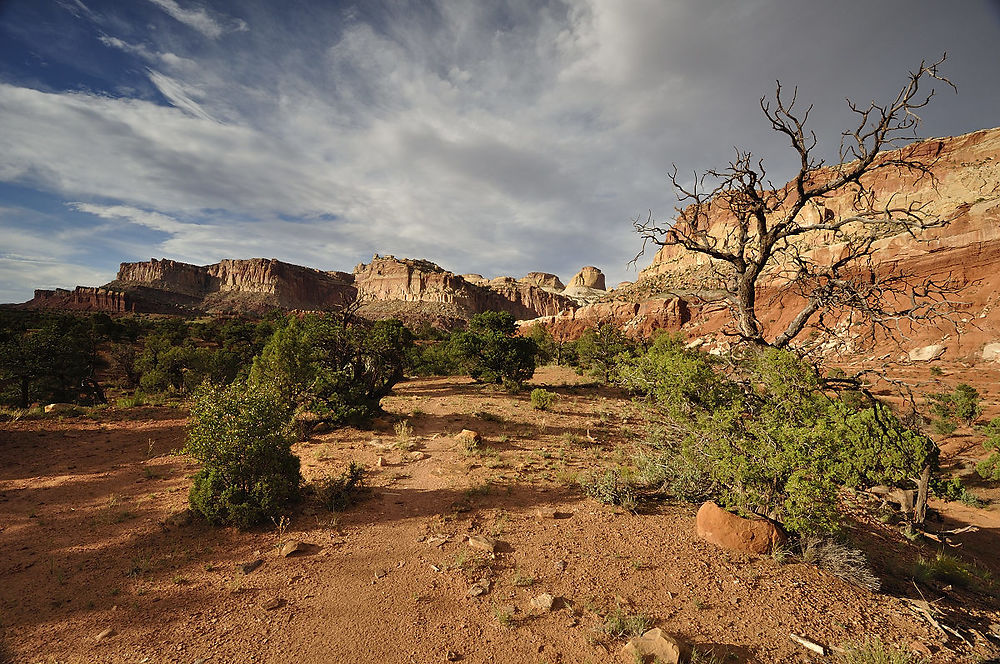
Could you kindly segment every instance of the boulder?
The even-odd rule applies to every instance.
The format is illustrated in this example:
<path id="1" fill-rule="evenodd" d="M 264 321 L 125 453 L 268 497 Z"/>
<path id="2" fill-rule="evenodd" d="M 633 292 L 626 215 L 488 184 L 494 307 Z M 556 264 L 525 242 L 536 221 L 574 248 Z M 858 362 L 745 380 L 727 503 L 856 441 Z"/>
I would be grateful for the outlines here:
<path id="1" fill-rule="evenodd" d="M 496 550 L 497 545 L 497 541 L 488 537 L 477 535 L 471 535 L 468 539 L 468 543 L 470 547 L 476 549 L 492 553 Z"/>
<path id="2" fill-rule="evenodd" d="M 768 554 L 785 543 L 787 538 L 778 525 L 766 519 L 746 519 L 725 511 L 713 502 L 709 501 L 702 505 L 697 514 L 696 520 L 698 536 L 725 549 L 758 554 Z"/>
<path id="3" fill-rule="evenodd" d="M 927 346 L 913 349 L 909 351 L 908 356 L 910 361 L 931 361 L 939 358 L 946 352 L 946 346 L 939 344 L 935 344 Z"/>
<path id="4" fill-rule="evenodd" d="M 626 662 L 632 663 L 637 662 L 653 662 L 667 664 L 678 664 L 689 661 L 692 654 L 691 647 L 684 640 L 666 633 L 658 628 L 654 628 L 641 635 L 630 639 L 623 649 L 622 654 Z"/>
<path id="5" fill-rule="evenodd" d="M 589 288 L 605 291 L 606 287 L 605 276 L 599 268 L 592 266 L 585 266 L 573 277 L 567 285 L 567 287 L 575 287 L 579 286 Z"/>
<path id="6" fill-rule="evenodd" d="M 531 608 L 539 609 L 546 612 L 552 611 L 556 602 L 556 598 L 549 593 L 543 593 L 534 597 L 530 601 Z"/>
<path id="7" fill-rule="evenodd" d="M 460 433 L 455 436 L 456 442 L 467 448 L 471 448 L 477 446 L 483 441 L 479 433 L 473 430 L 463 429 Z"/>
<path id="8" fill-rule="evenodd" d="M 283 557 L 288 557 L 298 552 L 306 550 L 304 544 L 298 540 L 290 540 L 282 545 L 278 553 Z"/>
<path id="9" fill-rule="evenodd" d="M 54 403 L 44 406 L 44 412 L 48 414 L 71 414 L 76 412 L 77 408 L 74 404 L 66 403 Z"/>
<path id="10" fill-rule="evenodd" d="M 982 359 L 985 361 L 995 361 L 1000 360 L 1000 342 L 993 342 L 985 345 L 982 352 Z"/>

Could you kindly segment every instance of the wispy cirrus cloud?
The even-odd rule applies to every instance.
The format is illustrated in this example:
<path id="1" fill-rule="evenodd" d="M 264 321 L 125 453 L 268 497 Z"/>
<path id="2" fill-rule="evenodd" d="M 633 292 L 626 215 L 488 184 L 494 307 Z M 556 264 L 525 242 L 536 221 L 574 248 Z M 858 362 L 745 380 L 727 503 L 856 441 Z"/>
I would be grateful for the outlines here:
<path id="1" fill-rule="evenodd" d="M 165 256 L 197 262 L 260 255 L 341 270 L 376 252 L 430 258 L 457 272 L 516 275 L 543 269 L 569 278 L 583 263 L 600 265 L 612 283 L 632 275 L 624 266 L 639 248 L 628 220 L 650 209 L 667 218 L 675 201 L 664 179 L 673 162 L 684 170 L 724 164 L 734 143 L 753 148 L 769 160 L 781 154 L 756 106 L 776 78 L 803 84 L 799 96 L 817 103 L 814 119 L 821 133 L 840 126 L 843 96 L 878 97 L 897 85 L 921 56 L 947 49 L 958 62 L 988 62 L 987 53 L 962 49 L 998 50 L 988 38 L 951 43 L 941 25 L 966 26 L 970 35 L 986 28 L 956 14 L 898 2 L 788 8 L 772 0 L 715 3 L 599 0 L 395 3 L 367 2 L 346 9 L 331 3 L 208 3 L 162 0 L 122 5 L 106 0 L 85 0 L 92 17 L 94 61 L 120 61 L 121 75 L 137 92 L 100 93 L 84 85 L 36 86 L 0 80 L 0 179 L 61 199 L 72 223 L 102 239 L 125 259 Z M 968 117 L 988 117 L 985 94 L 1000 99 L 986 67 L 973 103 L 926 114 L 928 133 L 945 134 L 975 129 Z M 77 25 L 84 11 L 62 0 Z M 789 166 L 779 160 L 771 164 L 776 181 Z M 859 28 L 850 13 L 863 10 L 869 19 Z M 900 34 L 876 28 L 891 22 Z"/>
<path id="2" fill-rule="evenodd" d="M 176 0 L 148 0 L 153 4 L 157 6 L 173 18 L 210 38 L 218 38 L 225 32 L 231 31 L 240 32 L 248 30 L 248 24 L 241 19 L 220 18 L 211 14 L 203 8 L 182 8 Z"/>

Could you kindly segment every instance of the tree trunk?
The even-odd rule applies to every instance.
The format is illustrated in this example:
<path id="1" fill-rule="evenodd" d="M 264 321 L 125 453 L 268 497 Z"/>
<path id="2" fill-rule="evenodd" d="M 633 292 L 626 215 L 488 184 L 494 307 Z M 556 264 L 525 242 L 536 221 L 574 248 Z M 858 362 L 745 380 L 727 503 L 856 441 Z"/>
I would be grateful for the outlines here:
<path id="1" fill-rule="evenodd" d="M 918 525 L 923 524 L 926 518 L 929 484 L 931 472 L 931 468 L 928 464 L 923 470 L 917 484 L 918 490 L 913 515 L 913 522 Z"/>

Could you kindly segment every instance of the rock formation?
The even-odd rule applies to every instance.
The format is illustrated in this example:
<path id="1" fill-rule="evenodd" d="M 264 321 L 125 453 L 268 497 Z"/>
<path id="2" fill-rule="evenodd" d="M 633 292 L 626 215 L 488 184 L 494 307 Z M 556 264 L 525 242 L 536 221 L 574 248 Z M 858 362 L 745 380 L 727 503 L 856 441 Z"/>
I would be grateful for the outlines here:
<path id="1" fill-rule="evenodd" d="M 601 270 L 593 266 L 584 266 L 570 281 L 567 288 L 579 287 L 583 287 L 602 291 L 606 290 L 605 276 Z"/>
<path id="2" fill-rule="evenodd" d="M 562 291 L 566 288 L 557 275 L 543 272 L 530 272 L 519 280 L 521 282 L 556 291 Z"/>
<path id="3" fill-rule="evenodd" d="M 47 290 L 35 289 L 33 299 L 21 306 L 29 308 L 81 311 L 97 311 L 113 313 L 136 312 L 135 304 L 125 292 L 113 289 L 78 286 L 72 291 L 63 289 Z"/>

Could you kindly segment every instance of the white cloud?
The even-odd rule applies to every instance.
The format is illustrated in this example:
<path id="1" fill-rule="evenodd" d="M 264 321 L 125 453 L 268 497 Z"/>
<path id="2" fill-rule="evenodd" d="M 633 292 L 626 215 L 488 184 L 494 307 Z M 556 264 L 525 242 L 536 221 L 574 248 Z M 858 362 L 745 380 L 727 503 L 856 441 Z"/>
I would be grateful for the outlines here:
<path id="1" fill-rule="evenodd" d="M 148 0 L 175 19 L 210 38 L 217 38 L 223 34 L 224 28 L 222 24 L 211 16 L 203 9 L 184 9 L 174 0 Z M 240 30 L 246 30 L 245 22 L 239 20 Z"/>
<path id="2" fill-rule="evenodd" d="M 324 268 L 347 268 L 373 251 L 429 258 L 459 272 L 522 274 L 531 270 L 555 271 L 567 280 L 583 263 L 602 266 L 611 284 L 629 276 L 624 267 L 639 246 L 627 220 L 652 208 L 658 218 L 668 216 L 674 202 L 664 176 L 674 161 L 683 169 L 724 164 L 732 144 L 754 145 L 770 134 L 755 105 L 788 60 L 809 70 L 800 80 L 821 81 L 802 96 L 818 99 L 817 120 L 822 123 L 826 99 L 838 104 L 870 62 L 844 47 L 834 59 L 812 48 L 817 32 L 799 32 L 772 2 L 664 3 L 653 0 L 568 0 L 566 4 L 529 2 L 392 4 L 380 14 L 366 4 L 347 12 L 319 2 L 289 15 L 272 3 L 245 6 L 253 32 L 238 40 L 217 39 L 227 32 L 247 29 L 245 23 L 185 2 L 149 0 L 210 41 L 184 30 L 128 31 L 98 36 L 104 45 L 134 58 L 172 108 L 138 98 L 40 90 L 0 82 L 0 180 L 32 186 L 76 202 L 72 208 L 108 225 L 149 232 L 148 254 L 206 263 L 225 257 L 271 256 Z M 828 19 L 809 15 L 806 22 L 837 31 Z M 894 85 L 903 69 L 886 74 Z"/>

